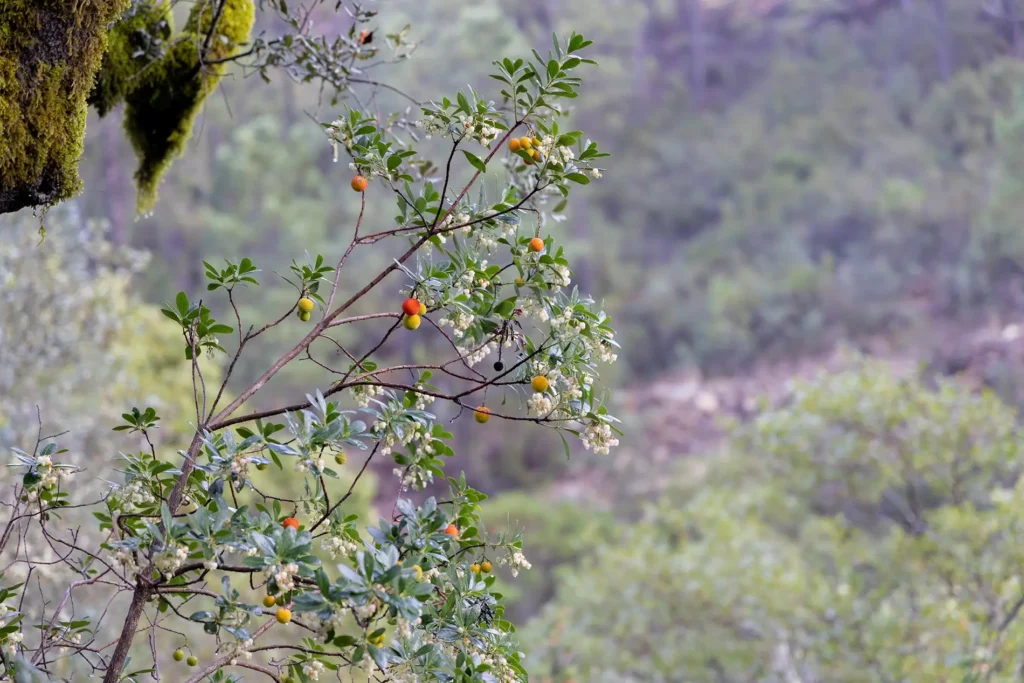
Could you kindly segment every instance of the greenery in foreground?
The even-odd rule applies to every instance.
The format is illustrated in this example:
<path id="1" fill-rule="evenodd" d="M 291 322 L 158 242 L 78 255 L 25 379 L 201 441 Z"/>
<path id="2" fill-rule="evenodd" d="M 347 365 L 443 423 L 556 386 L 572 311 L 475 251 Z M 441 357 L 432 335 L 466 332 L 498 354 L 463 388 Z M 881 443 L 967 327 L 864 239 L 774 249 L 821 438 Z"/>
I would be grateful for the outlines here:
<path id="1" fill-rule="evenodd" d="M 142 679 L 166 666 L 188 682 L 242 680 L 236 669 L 304 683 L 339 671 L 397 681 L 522 682 L 527 674 L 492 571 L 498 566 L 530 568 L 516 530 L 489 532 L 479 518 L 483 494 L 444 470 L 453 437 L 428 406 L 447 403 L 478 425 L 504 420 L 547 429 L 600 454 L 617 445 L 617 430 L 596 385 L 599 365 L 614 361 L 617 345 L 606 313 L 571 284 L 572 273 L 564 250 L 542 231 L 554 203 L 601 175 L 597 162 L 606 155 L 579 131 L 560 129 L 558 100 L 577 97 L 582 82 L 575 69 L 594 62 L 580 54 L 591 42 L 572 32 L 545 56 L 494 62 L 502 102 L 484 100 L 474 89 L 423 107 L 417 126 L 448 145 L 446 162 L 422 156 L 385 123 L 351 108 L 324 126 L 334 151 L 351 157 L 350 186 L 360 206 L 347 247 L 329 260 L 320 254 L 293 262 L 285 279 L 295 290 L 280 314 L 244 319 L 235 301 L 257 295 L 262 271 L 247 257 L 204 264 L 206 283 L 203 294 L 180 292 L 159 311 L 179 334 L 177 363 L 188 370 L 194 429 L 187 447 L 173 455 L 153 441 L 163 419 L 153 407 L 127 409 L 114 429 L 140 450 L 122 454 L 121 471 L 99 501 L 71 501 L 70 481 L 86 477 L 56 436 L 39 430 L 32 446 L 14 450 L 16 478 L 4 502 L 13 512 L 0 539 L 0 552 L 11 556 L 0 589 L 0 639 L 5 673 L 19 681 L 34 676 L 102 676 L 105 682 Z M 240 410 L 281 368 L 300 355 L 318 365 L 331 380 L 306 394 L 305 401 L 251 414 Z M 272 328 L 297 330 L 298 343 L 234 395 L 226 385 L 247 345 Z M 375 525 L 355 513 L 354 491 L 374 458 L 391 460 L 401 493 Z M 392 366 L 376 360 L 378 350 L 398 334 L 433 334 L 446 341 L 436 359 Z M 384 241 L 403 243 L 403 252 L 360 287 L 341 278 L 349 257 Z M 73 599 L 91 588 L 133 597 L 110 645 L 100 645 L 111 620 Z M 25 601 L 37 563 L 70 573 L 56 603 Z M 355 316 L 347 310 L 391 274 L 400 279 L 392 310 Z M 274 469 L 301 473 L 301 485 L 277 497 L 259 488 L 258 472 Z M 397 205 L 393 228 L 363 220 L 370 192 L 387 193 Z M 339 327 L 378 325 L 377 340 L 353 353 L 332 336 Z M 507 182 L 494 196 L 473 187 L 490 166 L 503 170 Z M 91 511 L 101 536 L 64 528 L 63 518 Z M 436 480 L 448 483 L 447 496 L 414 502 L 402 493 L 423 489 Z M 358 470 L 341 496 L 326 483 L 361 460 Z M 169 654 L 156 647 L 156 630 L 173 635 L 181 646 Z M 219 321 L 205 302 L 225 299 L 231 313 Z M 222 354 L 228 357 L 222 380 L 207 370 Z"/>

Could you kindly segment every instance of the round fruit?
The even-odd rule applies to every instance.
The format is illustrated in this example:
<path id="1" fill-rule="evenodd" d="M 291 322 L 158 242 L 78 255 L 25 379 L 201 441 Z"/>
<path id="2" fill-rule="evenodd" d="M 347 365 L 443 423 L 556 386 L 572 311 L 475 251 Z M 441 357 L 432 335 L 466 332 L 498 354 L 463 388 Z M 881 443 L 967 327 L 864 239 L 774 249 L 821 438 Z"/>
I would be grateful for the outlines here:
<path id="1" fill-rule="evenodd" d="M 422 568 L 418 565 L 414 565 L 410 568 L 415 571 L 416 579 L 418 581 L 422 581 L 424 574 Z"/>
<path id="2" fill-rule="evenodd" d="M 344 465 L 347 461 L 347 456 L 344 452 L 340 452 L 335 455 L 335 462 L 339 465 Z"/>
<path id="3" fill-rule="evenodd" d="M 535 252 L 541 252 L 544 248 L 544 244 L 543 240 L 538 237 L 533 237 L 529 242 L 529 247 L 530 251 Z"/>
<path id="4" fill-rule="evenodd" d="M 519 151 L 521 148 L 521 143 L 518 138 L 514 138 L 509 141 L 509 149 L 513 152 Z"/>
<path id="5" fill-rule="evenodd" d="M 472 573 L 477 574 L 481 573 L 481 565 L 477 563 L 473 563 L 470 567 Z"/>
<path id="6" fill-rule="evenodd" d="M 527 136 L 522 136 L 519 140 L 521 148 L 525 150 L 530 150 L 532 147 L 532 142 L 531 138 Z"/>
<path id="7" fill-rule="evenodd" d="M 491 411 L 485 406 L 480 406 L 474 410 L 474 418 L 478 423 L 483 424 L 487 422 L 490 418 Z"/>
<path id="8" fill-rule="evenodd" d="M 484 560 L 481 564 L 481 569 L 485 574 L 491 572 L 493 568 L 492 564 L 489 560 Z"/>
<path id="9" fill-rule="evenodd" d="M 361 175 L 356 175 L 351 182 L 351 186 L 354 191 L 359 192 L 363 192 L 366 190 L 368 183 L 367 179 Z"/>
<path id="10" fill-rule="evenodd" d="M 174 651 L 172 656 L 173 656 L 174 661 L 179 662 L 183 661 L 185 659 L 185 655 L 184 651 L 179 648 Z"/>
<path id="11" fill-rule="evenodd" d="M 445 534 L 454 537 L 452 538 L 456 538 L 459 536 L 459 532 L 458 527 L 453 524 L 449 524 L 444 531 Z"/>
<path id="12" fill-rule="evenodd" d="M 417 314 L 412 315 L 407 315 L 403 322 L 405 328 L 409 330 L 415 330 L 419 327 L 421 323 L 421 317 Z"/>
<path id="13" fill-rule="evenodd" d="M 290 527 L 298 531 L 299 527 L 299 521 L 293 517 L 289 517 L 282 521 L 282 527 L 286 528 Z"/>
<path id="14" fill-rule="evenodd" d="M 198 659 L 194 656 L 189 656 L 186 661 L 187 665 L 191 667 L 195 667 L 198 663 Z"/>
<path id="15" fill-rule="evenodd" d="M 276 619 L 278 623 L 285 624 L 289 623 L 291 619 L 292 615 L 289 609 L 282 607 L 277 610 L 276 615 Z"/>
<path id="16" fill-rule="evenodd" d="M 427 311 L 427 307 L 424 303 L 420 302 L 419 307 L 418 313 L 420 316 L 425 315 Z"/>
<path id="17" fill-rule="evenodd" d="M 402 309 L 405 314 L 410 316 L 415 315 L 421 314 L 420 303 L 416 298 L 407 298 L 402 305 Z"/>
<path id="18" fill-rule="evenodd" d="M 504 363 L 500 361 L 496 361 L 493 365 L 494 370 L 498 372 L 499 372 L 503 371 L 504 367 Z"/>
<path id="19" fill-rule="evenodd" d="M 306 322 L 310 320 L 311 314 L 310 312 L 298 311 L 298 317 L 301 321 Z"/>
<path id="20" fill-rule="evenodd" d="M 255 468 L 259 471 L 264 471 L 267 469 L 268 465 L 265 463 L 257 463 Z"/>
<path id="21" fill-rule="evenodd" d="M 535 392 L 542 393 L 546 391 L 549 386 L 549 382 L 545 376 L 541 375 L 537 375 L 531 379 L 531 387 Z"/>
<path id="22" fill-rule="evenodd" d="M 532 139 L 533 145 L 539 147 L 542 143 L 542 142 L 538 137 L 534 136 Z"/>
<path id="23" fill-rule="evenodd" d="M 273 607 L 276 603 L 276 599 L 273 595 L 268 595 L 264 597 L 263 602 L 264 607 L 268 608 Z"/>
<path id="24" fill-rule="evenodd" d="M 383 645 L 385 639 L 385 635 L 383 633 L 375 637 L 370 637 L 367 639 L 369 643 L 374 645 L 379 648 Z"/>
<path id="25" fill-rule="evenodd" d="M 297 306 L 300 312 L 310 312 L 314 309 L 315 305 L 313 300 L 307 297 L 303 297 L 299 299 Z"/>
<path id="26" fill-rule="evenodd" d="M 515 281 L 515 285 L 521 287 L 525 285 L 525 280 L 521 277 L 516 277 L 514 283 Z"/>
<path id="27" fill-rule="evenodd" d="M 534 149 L 535 150 L 532 150 L 530 154 L 532 159 L 537 162 L 541 162 L 541 154 L 538 150 Z"/>

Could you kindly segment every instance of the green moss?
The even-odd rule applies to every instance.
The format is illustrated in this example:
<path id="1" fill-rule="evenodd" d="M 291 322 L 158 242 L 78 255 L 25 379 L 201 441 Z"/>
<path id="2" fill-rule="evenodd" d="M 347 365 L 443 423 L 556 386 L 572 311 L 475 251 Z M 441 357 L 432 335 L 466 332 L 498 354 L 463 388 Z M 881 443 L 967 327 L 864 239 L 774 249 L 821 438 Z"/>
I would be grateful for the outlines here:
<path id="1" fill-rule="evenodd" d="M 133 4 L 122 16 L 110 31 L 108 47 L 88 102 L 103 116 L 123 101 L 125 94 L 131 87 L 135 78 L 145 68 L 161 57 L 165 46 L 173 31 L 173 18 L 168 0 L 144 1 Z"/>
<path id="2" fill-rule="evenodd" d="M 205 99 L 216 87 L 224 71 L 224 64 L 200 64 L 198 54 L 212 21 L 212 3 L 197 3 L 191 12 L 182 37 L 174 42 L 162 58 L 143 69 L 129 86 L 125 95 L 125 129 L 140 162 L 135 177 L 138 190 L 138 211 L 148 211 L 155 202 L 159 182 L 174 158 L 180 156 L 191 134 L 195 117 Z M 206 53 L 206 62 L 214 62 L 233 55 L 238 45 L 248 39 L 255 17 L 255 8 L 252 0 L 227 0 Z"/>
<path id="3" fill-rule="evenodd" d="M 84 0 L 74 3 L 6 0 L 0 22 L 0 141 L 0 213 L 15 211 L 25 207 L 50 205 L 75 195 L 82 185 L 77 172 L 77 161 L 82 152 L 86 117 L 86 101 L 107 45 L 108 26 L 125 8 L 128 0 Z"/>

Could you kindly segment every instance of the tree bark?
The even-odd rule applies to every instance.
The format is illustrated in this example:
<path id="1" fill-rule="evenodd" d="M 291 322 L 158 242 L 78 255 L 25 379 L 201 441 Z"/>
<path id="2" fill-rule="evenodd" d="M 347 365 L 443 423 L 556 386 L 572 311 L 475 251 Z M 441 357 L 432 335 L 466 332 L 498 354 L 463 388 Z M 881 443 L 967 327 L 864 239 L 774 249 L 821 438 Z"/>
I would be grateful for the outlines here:
<path id="1" fill-rule="evenodd" d="M 132 601 L 127 612 L 124 626 L 104 677 L 104 683 L 117 683 L 130 651 L 140 618 L 142 614 L 149 596 L 149 592 L 142 584 L 138 584 L 133 595 Z"/>
<path id="2" fill-rule="evenodd" d="M 78 159 L 82 152 L 85 129 L 86 101 L 106 48 L 108 27 L 127 6 L 127 0 L 84 0 L 76 3 L 27 0 L 0 0 L 0 34 L 8 36 L 0 45 L 0 213 L 8 213 L 25 208 L 51 205 L 76 194 L 82 185 L 77 172 Z"/>

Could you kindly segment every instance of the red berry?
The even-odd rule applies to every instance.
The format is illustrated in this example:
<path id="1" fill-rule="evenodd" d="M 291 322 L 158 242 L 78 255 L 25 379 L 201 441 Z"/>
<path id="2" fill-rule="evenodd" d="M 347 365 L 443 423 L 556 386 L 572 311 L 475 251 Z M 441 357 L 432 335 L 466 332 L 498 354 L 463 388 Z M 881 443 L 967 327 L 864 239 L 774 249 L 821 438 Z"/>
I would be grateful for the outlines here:
<path id="1" fill-rule="evenodd" d="M 299 528 L 299 524 L 298 520 L 293 517 L 289 517 L 282 521 L 282 526 L 285 528 L 291 527 L 297 531 Z"/>
<path id="2" fill-rule="evenodd" d="M 420 314 L 420 304 L 418 300 L 414 298 L 407 298 L 402 305 L 402 309 L 405 314 L 411 316 Z"/>

